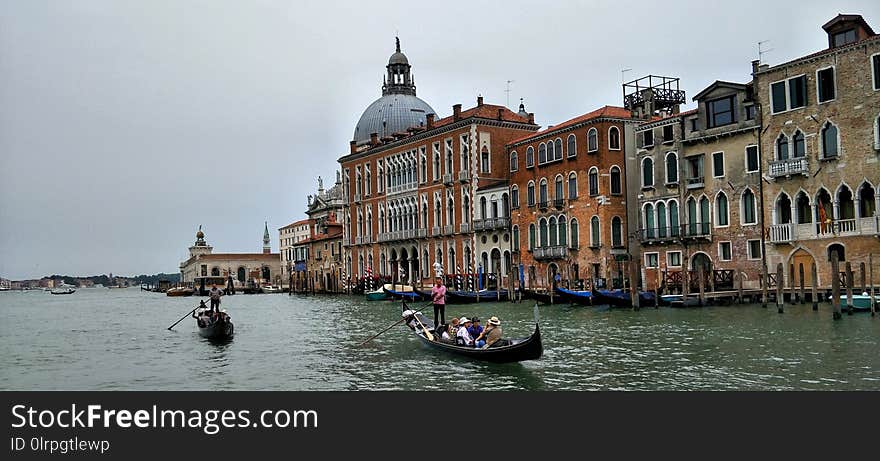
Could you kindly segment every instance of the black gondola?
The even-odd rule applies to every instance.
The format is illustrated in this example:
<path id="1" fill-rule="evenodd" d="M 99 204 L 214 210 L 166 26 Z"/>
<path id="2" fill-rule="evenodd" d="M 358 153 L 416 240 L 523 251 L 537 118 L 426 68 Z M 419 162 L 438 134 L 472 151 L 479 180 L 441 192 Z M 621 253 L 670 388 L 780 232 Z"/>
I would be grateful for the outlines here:
<path id="1" fill-rule="evenodd" d="M 230 318 L 225 312 L 221 312 L 219 318 L 213 318 L 210 314 L 210 310 L 200 310 L 192 316 L 196 318 L 200 336 L 204 338 L 216 340 L 223 339 L 227 339 L 232 337 L 234 333 L 234 326 Z"/>
<path id="2" fill-rule="evenodd" d="M 553 304 L 569 304 L 569 302 L 565 299 L 558 293 L 546 292 L 539 292 L 531 290 L 523 290 L 524 298 L 532 299 L 542 304 L 548 305 Z"/>
<path id="3" fill-rule="evenodd" d="M 434 333 L 434 326 L 432 321 L 419 312 L 407 310 L 405 302 L 403 314 L 407 324 L 422 343 L 433 348 L 477 360 L 495 363 L 508 363 L 539 359 L 543 353 L 543 347 L 537 317 L 537 305 L 535 309 L 535 331 L 529 336 L 524 338 L 504 340 L 499 341 L 503 343 L 485 349 L 458 345 L 444 342 L 439 339 L 439 333 Z M 432 333 L 434 340 L 428 339 L 425 330 Z"/>
<path id="4" fill-rule="evenodd" d="M 629 292 L 622 290 L 593 290 L 594 303 L 599 304 L 606 304 L 611 306 L 628 308 L 632 307 L 632 300 Z M 649 306 L 654 304 L 655 300 L 654 293 L 651 292 L 639 291 L 639 298 L 640 306 Z"/>

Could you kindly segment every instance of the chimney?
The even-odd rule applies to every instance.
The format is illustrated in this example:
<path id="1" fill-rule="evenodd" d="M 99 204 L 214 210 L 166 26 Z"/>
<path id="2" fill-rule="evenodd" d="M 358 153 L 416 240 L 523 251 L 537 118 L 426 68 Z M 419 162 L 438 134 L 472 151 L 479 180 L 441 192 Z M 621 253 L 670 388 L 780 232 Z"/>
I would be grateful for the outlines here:
<path id="1" fill-rule="evenodd" d="M 480 94 L 477 99 L 477 105 L 478 107 L 483 105 L 483 98 Z"/>
<path id="2" fill-rule="evenodd" d="M 497 111 L 497 119 L 500 120 L 498 121 L 503 120 L 503 110 L 504 109 L 500 108 Z"/>
<path id="3" fill-rule="evenodd" d="M 350 141 L 350 152 L 351 154 L 355 154 L 357 151 L 357 143 L 355 140 L 351 140 L 353 141 Z"/>
<path id="4" fill-rule="evenodd" d="M 528 123 L 533 125 L 535 124 L 534 113 L 529 113 L 528 116 Z"/>
<path id="5" fill-rule="evenodd" d="M 460 119 L 461 115 L 461 104 L 455 104 L 453 107 L 453 119 L 454 121 L 458 121 Z"/>
<path id="6" fill-rule="evenodd" d="M 379 143 L 378 133 L 376 132 L 374 132 L 370 134 L 370 144 L 373 146 L 378 145 Z"/>
<path id="7" fill-rule="evenodd" d="M 426 126 L 428 130 L 433 129 L 434 127 L 434 122 L 435 114 L 431 113 L 430 113 L 426 115 Z"/>

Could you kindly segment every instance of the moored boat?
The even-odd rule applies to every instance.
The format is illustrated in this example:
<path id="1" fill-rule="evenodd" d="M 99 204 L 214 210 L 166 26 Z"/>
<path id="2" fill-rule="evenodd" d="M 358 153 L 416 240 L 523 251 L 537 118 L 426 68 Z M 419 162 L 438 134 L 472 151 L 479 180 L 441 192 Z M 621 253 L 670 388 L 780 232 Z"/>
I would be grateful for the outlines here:
<path id="1" fill-rule="evenodd" d="M 866 294 L 858 295 L 854 294 L 852 299 L 853 307 L 853 311 L 862 312 L 871 312 L 871 305 L 872 297 Z M 847 299 L 845 295 L 841 295 L 841 310 L 847 310 Z M 876 311 L 880 311 L 880 297 L 875 296 L 873 299 Z M 829 296 L 829 301 L 831 300 L 831 296 Z"/>
<path id="2" fill-rule="evenodd" d="M 480 302 L 507 301 L 509 299 L 508 292 L 504 290 L 499 291 L 495 290 L 483 290 L 478 292 L 472 291 L 447 291 L 446 298 L 447 304 L 468 304 Z"/>
<path id="3" fill-rule="evenodd" d="M 532 299 L 540 303 L 549 305 L 554 304 L 566 304 L 569 302 L 558 293 L 527 290 L 523 290 L 523 297 L 525 298 Z"/>
<path id="4" fill-rule="evenodd" d="M 439 334 L 434 332 L 434 323 L 420 312 L 407 310 L 404 302 L 405 309 L 403 313 L 404 318 L 413 333 L 423 344 L 435 349 L 476 360 L 497 363 L 508 363 L 539 359 L 543 353 L 543 346 L 537 316 L 537 305 L 535 309 L 535 327 L 533 333 L 527 337 L 514 339 L 503 339 L 491 347 L 485 348 L 477 348 L 470 346 L 463 346 L 445 342 L 439 339 Z M 430 339 L 426 331 L 431 333 Z"/>
<path id="5" fill-rule="evenodd" d="M 675 308 L 680 308 L 699 307 L 700 305 L 698 297 L 691 296 L 685 297 L 680 294 L 661 295 L 659 304 L 663 306 L 667 306 Z"/>
<path id="6" fill-rule="evenodd" d="M 590 305 L 597 304 L 593 298 L 593 292 L 589 291 L 577 291 L 560 288 L 556 288 L 556 292 L 563 300 L 568 302 L 571 304 Z"/>
<path id="7" fill-rule="evenodd" d="M 379 301 L 383 300 L 390 299 L 389 295 L 384 291 L 384 287 L 378 288 L 380 289 L 365 292 L 365 296 L 367 301 Z"/>
<path id="8" fill-rule="evenodd" d="M 275 293 L 281 293 L 283 289 L 279 286 L 271 285 L 266 285 L 262 287 L 263 294 L 264 293 L 272 294 Z"/>
<path id="9" fill-rule="evenodd" d="M 194 292 L 193 288 L 185 287 L 177 287 L 166 290 L 166 296 L 174 296 L 178 297 L 183 296 L 192 296 Z"/>
<path id="10" fill-rule="evenodd" d="M 600 290 L 593 291 L 594 301 L 595 304 L 606 304 L 615 307 L 632 307 L 632 299 L 630 293 L 624 290 Z M 653 292 L 648 292 L 640 291 L 638 295 L 641 306 L 653 306 L 655 300 L 655 296 Z"/>
<path id="11" fill-rule="evenodd" d="M 389 284 L 385 284 L 382 288 L 385 294 L 392 299 L 397 300 L 405 299 L 411 301 L 419 301 L 423 299 L 428 299 L 423 297 L 423 295 L 416 291 L 412 287 L 404 286 L 400 286 L 400 290 L 393 289 L 396 287 L 389 288 Z"/>

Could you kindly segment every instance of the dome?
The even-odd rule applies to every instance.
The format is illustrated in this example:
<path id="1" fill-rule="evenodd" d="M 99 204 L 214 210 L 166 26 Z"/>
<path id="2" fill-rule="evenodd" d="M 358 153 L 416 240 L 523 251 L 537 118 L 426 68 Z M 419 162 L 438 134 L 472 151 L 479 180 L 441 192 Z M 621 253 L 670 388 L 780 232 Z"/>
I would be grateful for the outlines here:
<path id="1" fill-rule="evenodd" d="M 203 239 L 204 237 L 204 233 L 200 230 L 199 230 L 196 235 L 197 239 Z"/>
<path id="2" fill-rule="evenodd" d="M 375 101 L 367 107 L 357 124 L 354 133 L 353 139 L 359 144 L 369 142 L 371 133 L 378 133 L 379 137 L 388 136 L 396 132 L 404 132 L 409 128 L 415 126 L 424 126 L 426 122 L 426 114 L 437 114 L 428 104 L 416 96 L 407 94 L 388 94 Z"/>
<path id="3" fill-rule="evenodd" d="M 389 65 L 401 64 L 406 65 L 410 65 L 407 58 L 401 51 L 397 51 L 390 57 L 389 61 Z"/>

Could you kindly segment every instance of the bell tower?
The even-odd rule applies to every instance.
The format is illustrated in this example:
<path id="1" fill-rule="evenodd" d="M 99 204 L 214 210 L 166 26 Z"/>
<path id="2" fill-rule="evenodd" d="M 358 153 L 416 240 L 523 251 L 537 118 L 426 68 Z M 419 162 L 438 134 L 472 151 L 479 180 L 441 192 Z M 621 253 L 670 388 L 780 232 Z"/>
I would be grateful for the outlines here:
<path id="1" fill-rule="evenodd" d="M 388 65 L 386 66 L 387 72 L 383 82 L 382 92 L 383 96 L 391 94 L 404 94 L 416 96 L 416 89 L 411 71 L 411 67 L 406 56 L 401 51 L 400 42 L 399 37 L 396 37 L 396 52 L 390 57 Z"/>
<path id="2" fill-rule="evenodd" d="M 263 254 L 271 254 L 270 238 L 268 229 L 267 224 L 267 222 L 264 222 L 264 226 L 263 245 Z"/>

